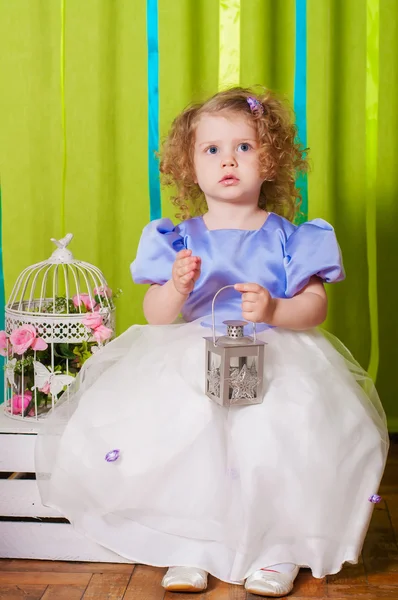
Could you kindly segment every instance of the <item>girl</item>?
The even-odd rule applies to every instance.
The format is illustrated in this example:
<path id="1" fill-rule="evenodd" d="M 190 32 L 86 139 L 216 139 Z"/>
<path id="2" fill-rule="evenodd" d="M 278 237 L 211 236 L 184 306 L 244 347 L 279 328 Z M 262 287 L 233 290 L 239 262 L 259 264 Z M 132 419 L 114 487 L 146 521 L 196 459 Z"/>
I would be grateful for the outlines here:
<path id="1" fill-rule="evenodd" d="M 300 566 L 310 567 L 315 578 L 338 572 L 345 561 L 357 563 L 372 511 L 372 505 L 384 468 L 388 444 L 384 413 L 371 380 L 337 340 L 314 329 L 327 317 L 327 301 L 323 282 L 336 282 L 345 278 L 339 248 L 332 226 L 319 218 L 298 227 L 292 224 L 299 194 L 295 186 L 296 174 L 307 166 L 287 110 L 270 93 L 257 97 L 249 90 L 234 87 L 184 111 L 173 123 L 160 164 L 167 183 L 176 184 L 181 223 L 175 227 L 168 218 L 154 221 L 144 229 L 132 270 L 134 281 L 151 285 L 144 299 L 144 313 L 150 325 L 133 327 L 94 355 L 83 369 L 69 403 L 61 400 L 48 420 L 36 446 L 39 481 L 44 503 L 60 510 L 82 533 L 134 562 L 170 567 L 162 582 L 166 590 L 199 591 L 206 589 L 208 572 L 229 583 L 243 584 L 249 592 L 263 596 L 281 596 L 290 592 Z M 260 339 L 265 342 L 265 395 L 262 404 L 227 409 L 212 402 L 204 393 L 204 341 L 214 295 L 222 286 L 236 284 L 219 296 L 217 328 L 225 318 L 242 318 L 258 325 Z M 184 322 L 172 324 L 181 312 Z M 191 209 L 200 215 L 189 219 Z"/>

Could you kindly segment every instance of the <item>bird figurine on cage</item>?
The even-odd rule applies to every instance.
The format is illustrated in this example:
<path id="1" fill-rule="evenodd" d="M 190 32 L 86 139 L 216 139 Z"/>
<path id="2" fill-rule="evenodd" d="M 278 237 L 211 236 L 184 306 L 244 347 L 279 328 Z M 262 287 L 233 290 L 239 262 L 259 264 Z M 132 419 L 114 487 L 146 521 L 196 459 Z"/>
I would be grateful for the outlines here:
<path id="1" fill-rule="evenodd" d="M 69 245 L 69 244 L 73 238 L 73 234 L 69 233 L 64 237 L 59 240 L 52 238 L 49 240 L 51 241 L 60 249 L 64 248 Z"/>

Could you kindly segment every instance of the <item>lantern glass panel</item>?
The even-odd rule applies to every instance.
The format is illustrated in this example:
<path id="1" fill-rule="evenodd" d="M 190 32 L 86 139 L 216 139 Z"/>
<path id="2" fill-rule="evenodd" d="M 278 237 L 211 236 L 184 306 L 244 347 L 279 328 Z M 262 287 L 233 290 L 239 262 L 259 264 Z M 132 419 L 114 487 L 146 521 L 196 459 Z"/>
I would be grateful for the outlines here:
<path id="1" fill-rule="evenodd" d="M 212 394 L 217 397 L 220 397 L 221 391 L 221 356 L 218 354 L 209 351 L 207 354 L 207 374 L 206 393 L 208 392 Z"/>
<path id="2" fill-rule="evenodd" d="M 249 404 L 258 402 L 258 384 L 260 384 L 258 362 L 258 356 L 245 356 L 237 357 L 235 356 L 230 358 L 229 373 L 229 398 L 231 401 L 231 405 L 236 404 Z"/>

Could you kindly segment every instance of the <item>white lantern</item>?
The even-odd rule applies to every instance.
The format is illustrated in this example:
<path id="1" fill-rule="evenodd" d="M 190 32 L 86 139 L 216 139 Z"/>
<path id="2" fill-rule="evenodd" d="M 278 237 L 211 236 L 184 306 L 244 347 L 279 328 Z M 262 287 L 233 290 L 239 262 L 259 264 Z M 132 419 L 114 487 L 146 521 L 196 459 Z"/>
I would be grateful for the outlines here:
<path id="1" fill-rule="evenodd" d="M 226 407 L 249 405 L 262 403 L 264 392 L 264 349 L 265 343 L 256 339 L 256 331 L 255 326 L 253 322 L 253 337 L 244 335 L 244 326 L 249 323 L 242 321 L 223 321 L 227 326 L 227 335 L 216 339 L 215 327 L 214 304 L 219 293 L 225 289 L 233 286 L 229 285 L 220 289 L 214 297 L 212 305 L 212 316 L 213 336 L 204 338 L 206 342 L 206 358 L 205 391 L 207 396 L 220 405 Z"/>
<path id="2" fill-rule="evenodd" d="M 68 233 L 62 240 L 51 239 L 58 246 L 49 259 L 26 268 L 17 279 L 5 310 L 7 348 L 6 352 L 4 412 L 7 416 L 20 419 L 37 419 L 45 415 L 54 405 L 61 394 L 66 391 L 84 362 L 100 346 L 108 342 L 113 336 L 115 310 L 111 292 L 101 271 L 90 264 L 75 259 L 67 247 L 74 235 Z"/>

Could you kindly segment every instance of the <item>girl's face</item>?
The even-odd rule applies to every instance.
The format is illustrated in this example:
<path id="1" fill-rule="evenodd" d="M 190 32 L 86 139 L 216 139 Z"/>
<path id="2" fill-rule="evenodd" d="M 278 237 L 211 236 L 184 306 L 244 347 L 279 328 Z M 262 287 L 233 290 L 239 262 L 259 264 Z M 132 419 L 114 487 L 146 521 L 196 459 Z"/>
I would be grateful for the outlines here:
<path id="1" fill-rule="evenodd" d="M 201 116 L 196 128 L 196 136 L 194 150 L 194 162 L 196 181 L 206 196 L 207 201 L 241 202 L 257 204 L 263 179 L 260 178 L 258 157 L 259 145 L 254 125 L 246 117 L 231 113 L 222 115 L 205 114 Z"/>

